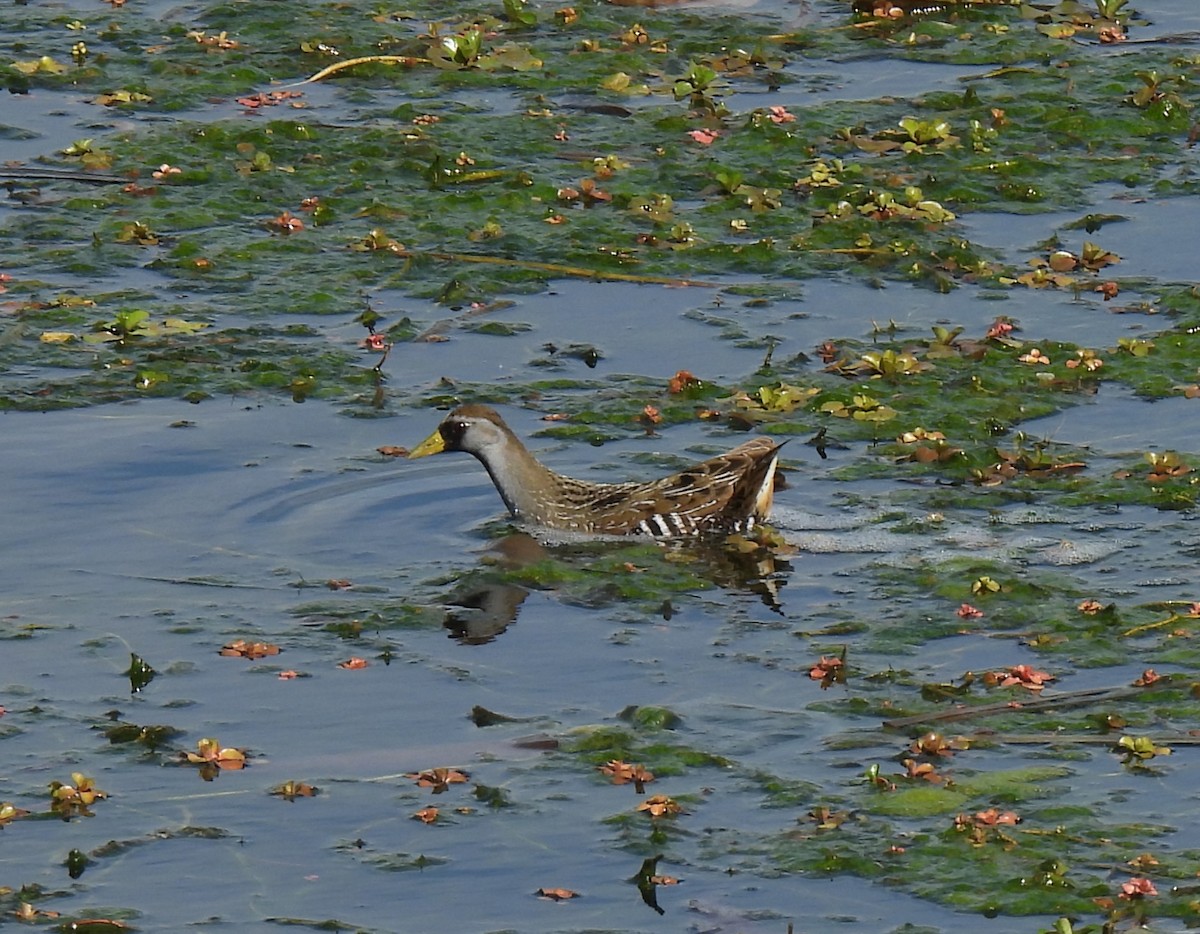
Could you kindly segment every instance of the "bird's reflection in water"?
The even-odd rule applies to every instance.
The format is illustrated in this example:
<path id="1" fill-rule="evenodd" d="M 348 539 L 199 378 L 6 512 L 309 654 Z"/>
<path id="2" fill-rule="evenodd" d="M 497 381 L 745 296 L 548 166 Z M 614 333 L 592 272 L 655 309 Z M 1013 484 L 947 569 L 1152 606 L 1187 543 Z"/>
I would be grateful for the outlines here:
<path id="1" fill-rule="evenodd" d="M 548 544 L 520 531 L 497 539 L 483 554 L 478 566 L 464 573 L 446 601 L 447 612 L 444 624 L 451 638 L 470 645 L 489 643 L 517 621 L 521 607 L 532 590 L 553 591 L 566 603 L 595 608 L 626 602 L 652 604 L 660 616 L 668 621 L 674 613 L 674 595 L 693 591 L 697 578 L 733 593 L 749 593 L 758 596 L 766 607 L 783 616 L 781 592 L 793 568 L 785 556 L 795 552 L 765 528 L 753 539 L 737 535 L 721 540 L 687 540 L 665 543 L 646 541 L 595 541 Z"/>
<path id="2" fill-rule="evenodd" d="M 454 597 L 444 623 L 451 636 L 462 643 L 474 645 L 490 642 L 516 621 L 520 608 L 530 591 L 518 585 L 498 583 L 479 583 L 472 588 Z"/>

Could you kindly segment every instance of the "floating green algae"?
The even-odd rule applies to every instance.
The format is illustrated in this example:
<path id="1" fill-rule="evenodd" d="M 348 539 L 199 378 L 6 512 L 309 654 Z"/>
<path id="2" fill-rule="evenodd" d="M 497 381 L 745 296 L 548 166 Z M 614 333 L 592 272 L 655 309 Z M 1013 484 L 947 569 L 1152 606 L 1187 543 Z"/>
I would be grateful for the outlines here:
<path id="1" fill-rule="evenodd" d="M 254 357 L 271 361 L 261 379 L 231 374 L 243 336 L 226 324 L 231 315 L 301 312 L 345 319 L 362 311 L 362 296 L 384 287 L 456 304 L 533 288 L 561 275 L 679 281 L 748 275 L 782 280 L 843 273 L 908 281 L 937 289 L 1017 279 L 1013 262 L 955 232 L 952 212 L 1063 208 L 1082 204 L 1095 184 L 1115 182 L 1143 190 L 1175 177 L 1193 158 L 1181 143 L 1195 63 L 1167 49 L 1092 57 L 1024 26 L 1004 4 L 948 12 L 948 28 L 923 19 L 904 45 L 884 31 L 780 33 L 769 17 L 738 19 L 585 5 L 572 16 L 540 12 L 532 25 L 485 4 L 447 19 L 434 9 L 370 15 L 327 4 L 309 4 L 302 13 L 246 19 L 235 6 L 214 6 L 199 16 L 207 29 L 171 28 L 150 54 L 124 22 L 119 39 L 99 22 L 80 21 L 106 39 L 78 63 L 16 74 L 33 84 L 102 90 L 141 74 L 147 100 L 123 105 L 150 111 L 204 98 L 265 89 L 268 77 L 292 80 L 353 56 L 388 55 L 405 63 L 346 67 L 325 79 L 339 87 L 396 88 L 409 102 L 359 106 L 356 131 L 271 110 L 298 98 L 261 99 L 246 117 L 213 121 L 184 118 L 70 148 L 58 164 L 94 166 L 97 152 L 111 174 L 141 173 L 133 186 L 98 188 L 81 198 L 62 186 L 0 229 L 0 264 L 24 270 L 9 292 L 24 297 L 18 340 L 6 343 L 5 357 L 69 371 L 103 371 L 105 378 L 60 376 L 32 399 L 26 386 L 5 395 L 6 405 L 68 405 L 141 393 L 214 394 L 258 388 L 353 402 L 367 400 L 371 366 L 346 351 L 305 368 L 267 345 Z M 1038 64 L 976 75 L 963 92 L 935 92 L 913 101 L 826 102 L 788 111 L 730 112 L 724 98 L 769 76 L 786 81 L 790 58 L 818 53 L 833 59 L 860 55 L 865 47 L 907 55 L 955 47 L 995 63 L 1019 48 Z M 181 317 L 209 324 L 212 332 L 161 349 L 141 367 L 34 343 L 39 335 L 73 325 L 44 304 L 64 273 L 91 278 L 137 265 L 186 284 L 189 298 L 174 304 Z M 1179 391 L 1168 375 L 1190 341 L 1186 325 L 1150 356 L 1116 360 L 1105 374 L 1157 396 Z M 530 49 L 540 66 L 485 68 L 486 51 L 441 68 L 429 49 L 481 29 L 494 31 L 496 47 Z M 482 87 L 542 96 L 486 119 L 445 92 Z M 30 54 L 53 55 L 36 12 L 10 12 Z M 605 83 L 617 70 L 645 83 L 652 95 L 630 108 Z M 1028 399 L 987 378 L 977 389 L 1029 417 Z M 110 300 L 84 294 L 99 312 L 89 325 L 124 310 Z M 563 105 L 553 98 L 568 87 L 594 103 Z M 180 171 L 152 181 L 149 171 L 167 163 Z M 942 387 L 955 381 L 947 362 L 936 376 Z M 1149 104 L 1167 96 L 1178 103 L 1170 112 Z M 412 337 L 401 327 L 385 332 L 390 341 Z"/>
<path id="2" fill-rule="evenodd" d="M 112 23 L 118 11 L 83 14 L 91 47 L 78 63 L 38 9 L 12 7 L 0 19 L 33 69 L 9 72 L 10 87 L 113 96 L 103 113 L 174 116 L 170 123 L 130 126 L 45 157 L 48 168 L 112 174 L 104 188 L 40 180 L 37 198 L 5 215 L 0 243 L 10 324 L 0 336 L 0 407 L 54 408 L 161 395 L 193 400 L 250 393 L 333 400 L 356 411 L 529 399 L 573 417 L 543 435 L 592 443 L 640 432 L 647 404 L 671 427 L 713 408 L 725 424 L 806 438 L 823 431 L 863 452 L 839 476 L 912 481 L 892 503 L 964 514 L 1009 506 L 1193 509 L 1197 492 L 1185 436 L 1176 462 L 1126 456 L 1120 470 L 1099 475 L 1085 450 L 1022 435 L 1023 422 L 1073 406 L 1110 382 L 1151 398 L 1184 397 L 1195 383 L 1197 296 L 1191 288 L 1123 278 L 1119 263 L 1061 271 L 963 237 L 954 214 L 1085 209 L 1097 184 L 1120 185 L 1135 194 L 1195 194 L 1194 157 L 1187 144 L 1196 60 L 1171 48 L 1103 51 L 1044 35 L 999 3 L 888 29 L 781 32 L 773 21 L 582 4 L 575 22 L 540 8 L 535 25 L 503 16 L 500 3 L 455 9 L 417 2 L 403 15 L 308 3 L 249 16 L 235 3 L 202 10 L 196 29 Z M 745 765 L 719 739 L 662 732 L 660 714 L 567 737 L 552 770 L 584 774 L 615 757 L 642 759 L 685 810 L 677 819 L 624 812 L 598 822 L 612 846 L 756 874 L 858 875 L 963 911 L 1096 916 L 1117 872 L 1150 847 L 1161 850 L 1171 826 L 1124 814 L 1115 798 L 1072 811 L 1054 800 L 1076 768 L 1127 769 L 1130 784 L 1172 774 L 1179 760 L 1122 764 L 1113 748 L 1123 733 L 1186 732 L 1197 719 L 1195 692 L 1185 677 L 1072 709 L 1034 709 L 1032 692 L 924 658 L 934 639 L 991 639 L 1006 668 L 1031 655 L 1058 676 L 1131 664 L 1195 668 L 1192 609 L 1113 601 L 1084 611 L 1095 581 L 1031 567 L 1018 557 L 865 562 L 846 585 L 873 589 L 878 614 L 840 608 L 802 620 L 792 651 L 738 657 L 738 665 L 788 666 L 803 713 L 843 717 L 863 732 L 812 743 L 818 767 Z M 1109 279 L 1163 316 L 1137 338 L 1107 347 L 1050 339 L 942 325 L 932 332 L 828 333 L 829 346 L 775 361 L 770 338 L 713 313 L 713 337 L 760 348 L 764 363 L 737 380 L 671 392 L 662 373 L 411 386 L 358 343 L 374 333 L 395 345 L 419 338 L 446 315 L 569 277 L 675 283 L 712 281 L 754 301 L 802 294 L 805 280 L 832 277 L 996 297 L 1047 287 L 1088 302 Z M 461 624 L 478 594 L 541 591 L 585 613 L 617 608 L 643 626 L 720 589 L 759 594 L 764 579 L 737 562 L 618 546 L 553 552 L 534 565 L 457 569 L 398 598 L 370 592 L 294 606 L 294 617 L 388 662 L 393 637 L 444 627 L 467 642 L 496 638 Z M 817 54 L 834 64 L 864 54 L 977 65 L 964 87 L 921 97 L 728 112 L 738 95 L 800 81 L 788 65 Z M 973 744 L 936 769 L 949 777 L 941 787 L 904 774 L 910 744 L 950 712 Z M 312 86 L 284 86 L 352 56 L 412 59 L 366 62 L 322 79 L 351 105 L 344 123 L 290 109 Z M 748 830 L 707 822 L 708 787 L 725 777 L 756 796 Z M 340 851 L 388 872 L 441 863 L 403 850 L 345 844 Z M 849 673 L 843 693 L 817 694 L 808 655 L 843 651 Z M 384 290 L 442 306 L 372 319 L 365 314 Z M 523 325 L 460 317 L 446 329 L 513 340 Z M 1180 849 L 1158 864 L 1159 880 L 1192 878 L 1195 854 Z M 187 113 L 210 98 L 246 96 L 241 116 Z M 894 531 L 936 538 L 936 522 L 896 512 Z M 521 792 L 479 785 L 481 804 L 506 810 Z M 1155 904 L 1164 916 L 1195 912 L 1185 892 Z M 504 96 L 499 114 L 472 96 L 483 91 Z M 976 603 L 982 619 L 956 615 L 963 603 Z"/>

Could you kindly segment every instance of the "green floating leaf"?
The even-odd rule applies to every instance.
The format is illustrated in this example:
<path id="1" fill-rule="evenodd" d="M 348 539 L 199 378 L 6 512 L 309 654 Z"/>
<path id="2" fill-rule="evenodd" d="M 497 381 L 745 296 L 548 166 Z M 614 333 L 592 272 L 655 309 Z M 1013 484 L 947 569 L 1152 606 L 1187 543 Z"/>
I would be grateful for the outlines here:
<path id="1" fill-rule="evenodd" d="M 537 69 L 543 67 L 543 61 L 535 56 L 528 48 L 518 45 L 510 45 L 498 49 L 479 58 L 475 63 L 481 70 L 488 71 L 496 70 L 500 68 L 521 72 Z"/>
<path id="2" fill-rule="evenodd" d="M 533 26 L 537 24 L 537 16 L 536 11 L 529 9 L 526 0 L 503 0 L 503 7 L 506 18 L 512 22 L 525 26 Z"/>
<path id="3" fill-rule="evenodd" d="M 152 681 L 157 673 L 149 664 L 138 655 L 131 653 L 131 660 L 129 668 L 125 673 L 130 681 L 132 693 L 138 693 Z"/>
<path id="4" fill-rule="evenodd" d="M 67 70 L 67 66 L 48 56 L 43 56 L 40 58 L 26 61 L 12 62 L 9 67 L 25 75 L 46 74 L 64 74 Z"/>
<path id="5" fill-rule="evenodd" d="M 90 861 L 86 855 L 78 849 L 73 849 L 69 852 L 64 864 L 68 871 L 70 878 L 77 879 L 81 877 Z"/>
<path id="6" fill-rule="evenodd" d="M 182 731 L 167 725 L 152 725 L 142 726 L 130 723 L 119 723 L 102 730 L 105 737 L 114 745 L 135 742 L 153 750 L 165 744 L 176 737 L 181 735 Z"/>

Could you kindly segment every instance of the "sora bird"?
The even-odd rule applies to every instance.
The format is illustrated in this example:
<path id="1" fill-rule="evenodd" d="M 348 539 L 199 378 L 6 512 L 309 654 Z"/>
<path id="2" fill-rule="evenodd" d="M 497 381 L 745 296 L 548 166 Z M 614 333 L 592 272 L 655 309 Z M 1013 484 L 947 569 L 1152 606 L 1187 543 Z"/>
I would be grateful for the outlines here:
<path id="1" fill-rule="evenodd" d="M 557 474 L 539 462 L 492 408 L 472 403 L 452 410 L 433 434 L 408 454 L 411 459 L 448 451 L 464 451 L 473 455 L 483 464 L 513 517 L 552 529 L 607 535 L 645 535 L 662 538 L 747 531 L 768 515 L 772 501 L 779 444 L 759 436 L 723 454 L 661 479 L 644 482 L 605 483 L 584 481 Z"/>

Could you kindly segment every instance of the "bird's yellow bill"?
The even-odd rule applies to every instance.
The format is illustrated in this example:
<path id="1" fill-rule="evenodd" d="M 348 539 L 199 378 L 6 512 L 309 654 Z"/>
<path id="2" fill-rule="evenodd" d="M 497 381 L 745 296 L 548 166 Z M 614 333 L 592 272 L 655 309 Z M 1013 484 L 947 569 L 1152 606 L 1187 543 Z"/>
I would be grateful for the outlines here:
<path id="1" fill-rule="evenodd" d="M 445 442 L 439 430 L 432 434 L 415 448 L 410 451 L 408 455 L 408 459 L 413 459 L 443 452 L 445 451 Z"/>

